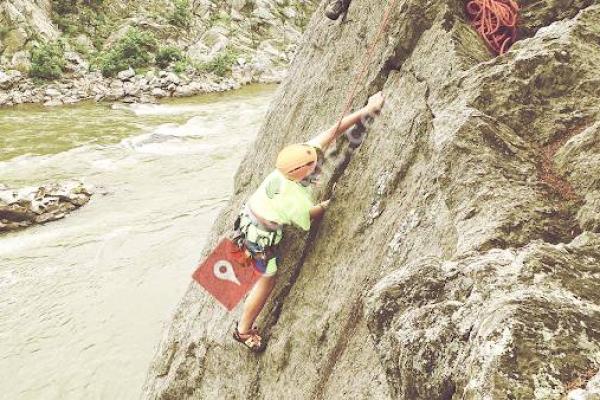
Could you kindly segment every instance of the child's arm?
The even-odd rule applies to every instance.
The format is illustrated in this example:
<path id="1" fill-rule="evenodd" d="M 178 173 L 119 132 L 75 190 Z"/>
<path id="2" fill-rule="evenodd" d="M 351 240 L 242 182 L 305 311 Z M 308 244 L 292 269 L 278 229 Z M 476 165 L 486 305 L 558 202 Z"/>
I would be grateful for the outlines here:
<path id="1" fill-rule="evenodd" d="M 332 126 L 309 141 L 319 145 L 323 151 L 344 132 L 353 125 L 361 121 L 361 119 L 369 115 L 373 115 L 379 112 L 383 106 L 384 100 L 382 92 L 380 91 L 369 98 L 367 105 L 351 114 L 344 117 L 339 124 L 339 120 Z"/>

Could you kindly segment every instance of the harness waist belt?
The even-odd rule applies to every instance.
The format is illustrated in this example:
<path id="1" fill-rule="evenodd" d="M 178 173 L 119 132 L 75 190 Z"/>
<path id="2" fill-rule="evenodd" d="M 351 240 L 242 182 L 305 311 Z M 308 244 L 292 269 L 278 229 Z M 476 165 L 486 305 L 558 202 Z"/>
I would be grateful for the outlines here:
<path id="1" fill-rule="evenodd" d="M 263 219 L 258 216 L 252 212 L 251 208 L 247 204 L 244 207 L 244 212 L 250 219 L 254 225 L 263 230 L 271 232 L 275 232 L 281 228 L 281 225 L 274 222 Z"/>

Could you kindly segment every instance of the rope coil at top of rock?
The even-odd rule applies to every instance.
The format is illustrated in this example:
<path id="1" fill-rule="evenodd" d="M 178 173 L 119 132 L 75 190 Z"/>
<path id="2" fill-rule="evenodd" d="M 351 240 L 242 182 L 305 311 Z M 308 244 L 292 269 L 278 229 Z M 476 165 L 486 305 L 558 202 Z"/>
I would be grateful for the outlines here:
<path id="1" fill-rule="evenodd" d="M 466 5 L 466 9 L 476 30 L 481 34 L 495 54 L 504 54 L 515 41 L 517 36 L 516 29 L 518 18 L 519 5 L 513 0 L 469 0 Z M 346 102 L 335 129 L 337 131 L 345 114 L 350 110 L 358 88 L 364 81 L 375 48 L 381 39 L 388 26 L 391 10 L 395 7 L 397 0 L 390 0 L 384 12 L 374 40 L 365 53 L 361 68 L 355 77 L 353 86 L 350 91 Z"/>
<path id="2" fill-rule="evenodd" d="M 518 17 L 519 5 L 513 0 L 469 0 L 466 5 L 466 11 L 472 20 L 472 24 L 495 53 L 501 55 L 505 53 L 516 40 L 517 35 L 516 28 Z"/>

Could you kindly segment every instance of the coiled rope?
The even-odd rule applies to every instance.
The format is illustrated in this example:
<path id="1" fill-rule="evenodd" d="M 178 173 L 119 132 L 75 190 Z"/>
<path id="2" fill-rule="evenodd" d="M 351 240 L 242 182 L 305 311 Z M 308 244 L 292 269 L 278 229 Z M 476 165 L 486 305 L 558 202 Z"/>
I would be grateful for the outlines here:
<path id="1" fill-rule="evenodd" d="M 466 6 L 466 10 L 471 19 L 473 25 L 494 52 L 501 55 L 505 53 L 516 40 L 517 35 L 516 28 L 518 17 L 519 6 L 514 0 L 470 0 Z"/>
<path id="2" fill-rule="evenodd" d="M 470 0 L 465 6 L 475 28 L 484 38 L 492 50 L 499 54 L 504 54 L 516 39 L 516 29 L 519 6 L 514 0 Z M 388 27 L 391 10 L 395 7 L 397 0 L 390 0 L 383 15 L 375 38 L 365 54 L 361 68 L 354 78 L 354 84 L 348 95 L 347 100 L 336 125 L 335 131 L 338 130 L 344 117 L 350 109 L 355 98 L 358 87 L 363 84 L 370 63 L 376 47 Z"/>

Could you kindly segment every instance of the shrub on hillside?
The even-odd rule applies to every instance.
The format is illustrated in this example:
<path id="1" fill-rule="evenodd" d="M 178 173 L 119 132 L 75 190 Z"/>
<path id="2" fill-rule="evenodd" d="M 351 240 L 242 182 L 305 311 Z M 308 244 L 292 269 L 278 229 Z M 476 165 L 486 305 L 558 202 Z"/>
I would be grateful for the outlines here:
<path id="1" fill-rule="evenodd" d="M 64 71 L 65 66 L 64 51 L 62 44 L 56 42 L 40 43 L 31 50 L 31 68 L 30 73 L 32 77 L 46 79 L 56 79 L 60 77 Z"/>
<path id="2" fill-rule="evenodd" d="M 95 8 L 101 6 L 104 2 L 104 0 L 52 0 L 52 11 L 59 14 L 64 15 L 66 14 L 77 13 L 81 10 L 83 6 L 91 7 Z"/>
<path id="3" fill-rule="evenodd" d="M 106 76 L 113 76 L 117 73 L 130 67 L 135 69 L 148 66 L 154 62 L 154 54 L 157 49 L 157 41 L 153 34 L 149 32 L 142 31 L 136 28 L 130 28 L 124 36 L 109 50 L 98 54 L 95 64 L 102 72 Z"/>
<path id="4" fill-rule="evenodd" d="M 0 25 L 0 41 L 4 39 L 10 31 L 11 30 L 8 26 L 2 25 Z"/>
<path id="5" fill-rule="evenodd" d="M 52 0 L 51 17 L 53 21 L 63 33 L 69 34 L 73 34 L 77 32 L 86 30 L 82 25 L 88 25 L 96 20 L 97 13 L 104 0 Z"/>
<path id="6" fill-rule="evenodd" d="M 196 71 L 196 67 L 195 66 L 188 58 L 185 58 L 175 63 L 173 68 L 174 72 L 179 73 L 177 74 Z"/>
<path id="7" fill-rule="evenodd" d="M 168 17 L 169 23 L 175 26 L 182 27 L 182 28 L 189 27 L 191 20 L 191 11 L 189 3 L 189 0 L 174 0 L 174 9 L 172 13 Z"/>
<path id="8" fill-rule="evenodd" d="M 160 48 L 156 56 L 156 65 L 162 68 L 167 68 L 171 63 L 181 61 L 185 58 L 180 49 L 176 47 L 172 46 L 167 46 Z"/>
<path id="9" fill-rule="evenodd" d="M 225 50 L 210 61 L 201 64 L 197 67 L 201 71 L 213 73 L 219 76 L 225 76 L 231 72 L 231 69 L 238 56 L 238 53 L 232 50 Z"/>

